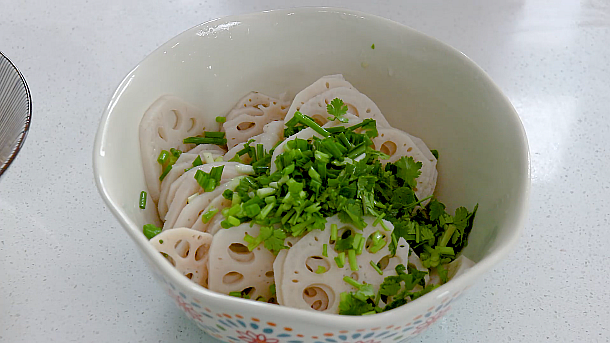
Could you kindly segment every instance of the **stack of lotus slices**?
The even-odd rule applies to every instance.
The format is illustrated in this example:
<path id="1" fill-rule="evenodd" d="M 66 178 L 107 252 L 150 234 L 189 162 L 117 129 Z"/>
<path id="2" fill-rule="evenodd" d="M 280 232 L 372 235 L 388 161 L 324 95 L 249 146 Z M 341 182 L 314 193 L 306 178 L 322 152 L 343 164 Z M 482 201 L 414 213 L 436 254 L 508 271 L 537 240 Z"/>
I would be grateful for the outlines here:
<path id="1" fill-rule="evenodd" d="M 275 158 L 284 151 L 285 143 L 295 138 L 307 139 L 319 135 L 309 127 L 290 137 L 284 138 L 284 126 L 298 110 L 324 127 L 354 125 L 368 118 L 376 120 L 379 135 L 373 139 L 374 148 L 390 156 L 381 163 L 394 162 L 404 156 L 409 156 L 422 165 L 415 192 L 420 200 L 433 194 L 437 178 L 436 159 L 422 140 L 390 126 L 374 102 L 338 74 L 322 77 L 301 91 L 290 101 L 282 96 L 275 98 L 256 92 L 247 93 L 226 115 L 226 120 L 218 127 L 212 116 L 174 96 L 163 96 L 150 106 L 141 120 L 139 136 L 143 168 L 149 196 L 153 201 L 163 226 L 162 232 L 151 239 L 151 243 L 178 270 L 194 282 L 213 291 L 225 294 L 239 292 L 253 299 L 261 299 L 291 307 L 338 314 L 339 294 L 356 289 L 342 280 L 345 275 L 357 280 L 363 280 L 377 288 L 384 279 L 368 262 L 377 261 L 386 276 L 395 275 L 394 266 L 410 264 L 423 271 L 427 271 L 417 256 L 404 240 L 399 241 L 396 255 L 390 255 L 387 244 L 381 249 L 373 253 L 366 247 L 361 255 L 357 255 L 358 271 L 354 273 L 347 265 L 340 269 L 332 259 L 338 255 L 330 238 L 330 225 L 337 224 L 343 234 L 357 229 L 342 222 L 335 216 L 328 218 L 325 230 L 314 230 L 301 237 L 288 237 L 284 244 L 291 248 L 282 250 L 276 256 L 261 244 L 250 252 L 244 239 L 245 235 L 258 236 L 260 228 L 257 224 L 244 223 L 226 230 L 221 227 L 222 215 L 221 210 L 233 204 L 222 195 L 225 190 L 232 190 L 239 185 L 240 179 L 252 171 L 248 155 L 241 156 L 241 162 L 230 162 L 248 141 L 252 145 L 262 144 L 266 151 L 274 150 L 271 162 L 271 172 L 275 171 Z M 197 146 L 182 143 L 184 138 L 201 134 L 203 125 L 210 131 L 225 131 L 227 142 L 226 146 L 203 144 Z M 205 192 L 193 176 L 199 170 L 209 172 L 216 166 L 224 166 L 219 185 L 213 191 Z M 347 123 L 328 120 L 327 105 L 335 98 L 341 99 L 348 106 Z M 160 152 L 173 148 L 182 151 L 171 170 L 160 180 L 163 171 L 157 160 Z M 364 238 L 380 232 L 389 244 L 391 231 L 380 230 L 373 225 L 374 218 L 364 217 L 367 227 L 361 232 Z M 471 261 L 460 257 L 449 266 L 449 277 L 472 265 Z M 213 208 L 219 211 L 209 220 L 204 220 L 203 215 Z M 425 282 L 438 282 L 438 276 L 431 274 Z M 321 256 L 324 243 L 328 245 L 328 256 Z M 198 157 L 204 164 L 191 167 Z M 386 227 L 393 228 L 391 223 L 384 221 Z"/>

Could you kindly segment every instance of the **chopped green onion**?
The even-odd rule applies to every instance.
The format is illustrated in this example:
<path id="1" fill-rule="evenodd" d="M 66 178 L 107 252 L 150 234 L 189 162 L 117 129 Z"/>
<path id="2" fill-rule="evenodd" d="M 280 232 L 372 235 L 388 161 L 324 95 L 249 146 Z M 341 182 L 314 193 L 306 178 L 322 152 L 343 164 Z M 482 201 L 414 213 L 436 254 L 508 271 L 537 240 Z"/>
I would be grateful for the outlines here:
<path id="1" fill-rule="evenodd" d="M 171 148 L 170 149 L 170 154 L 171 154 L 169 163 L 173 165 L 180 156 L 182 153 L 183 152 L 177 149 Z"/>
<path id="2" fill-rule="evenodd" d="M 210 177 L 215 180 L 216 180 L 216 183 L 219 184 L 222 177 L 222 174 L 224 169 L 224 165 L 220 165 L 222 166 L 217 166 L 212 168 L 210 172 Z"/>
<path id="3" fill-rule="evenodd" d="M 350 265 L 350 269 L 353 271 L 358 271 L 359 269 L 357 262 L 356 256 L 356 252 L 354 249 L 350 249 L 349 251 L 348 249 L 348 260 Z"/>
<path id="4" fill-rule="evenodd" d="M 254 169 L 251 165 L 247 165 L 241 164 L 240 165 L 236 165 L 235 168 L 237 172 L 248 175 L 254 175 L 255 173 Z"/>
<path id="5" fill-rule="evenodd" d="M 275 205 L 275 202 L 274 202 L 266 205 L 260 212 L 258 217 L 261 219 L 265 219 L 269 214 Z"/>
<path id="6" fill-rule="evenodd" d="M 334 258 L 334 259 L 336 263 L 339 268 L 343 268 L 345 264 L 345 252 L 341 251 L 343 252 L 339 252 L 337 257 Z"/>
<path id="7" fill-rule="evenodd" d="M 226 220 L 229 225 L 234 226 L 239 226 L 241 224 L 240 220 L 233 216 L 228 216 Z"/>
<path id="8" fill-rule="evenodd" d="M 212 207 L 202 215 L 202 222 L 204 223 L 208 223 L 219 211 L 219 210 L 213 207 Z"/>
<path id="9" fill-rule="evenodd" d="M 261 209 L 259 205 L 255 203 L 253 203 L 243 207 L 245 214 L 250 217 L 254 217 L 260 213 L 261 211 Z"/>
<path id="10" fill-rule="evenodd" d="M 161 233 L 162 229 L 162 228 L 157 227 L 153 224 L 145 224 L 143 227 L 143 233 L 149 240 L 151 239 L 160 233 Z"/>
<path id="11" fill-rule="evenodd" d="M 383 275 L 383 271 L 380 269 L 378 265 L 371 260 L 370 263 L 371 266 L 376 270 L 379 275 Z"/>
<path id="12" fill-rule="evenodd" d="M 198 144 L 196 145 L 203 144 L 225 145 L 227 142 L 227 138 L 220 138 L 198 137 L 188 137 L 183 140 L 183 143 L 188 144 Z"/>
<path id="13" fill-rule="evenodd" d="M 356 147 L 348 153 L 346 157 L 351 158 L 355 158 L 360 155 L 366 152 L 366 147 L 367 147 L 365 143 L 362 143 Z"/>
<path id="14" fill-rule="evenodd" d="M 342 160 L 343 155 L 341 151 L 338 146 L 339 146 L 335 141 L 329 140 L 326 140 L 322 141 L 322 146 L 334 157 L 339 160 Z"/>
<path id="15" fill-rule="evenodd" d="M 283 172 L 282 170 L 283 175 L 287 176 L 288 175 L 294 172 L 295 168 L 295 165 L 293 164 L 290 165 L 284 168 Z"/>
<path id="16" fill-rule="evenodd" d="M 213 160 L 215 161 L 213 162 L 224 162 L 224 160 L 223 156 L 219 156 Z"/>
<path id="17" fill-rule="evenodd" d="M 364 284 L 360 283 L 352 278 L 348 276 L 344 276 L 343 279 L 345 282 L 356 288 L 360 289 L 363 285 Z"/>
<path id="18" fill-rule="evenodd" d="M 236 154 L 233 158 L 229 159 L 228 162 L 237 162 L 241 163 L 242 162 L 240 157 L 241 156 Z"/>
<path id="19" fill-rule="evenodd" d="M 301 112 L 297 111 L 296 111 L 294 115 L 298 122 L 302 123 L 302 124 L 311 128 L 319 134 L 325 137 L 329 137 L 330 133 L 319 125 L 311 118 L 302 114 Z"/>
<path id="20" fill-rule="evenodd" d="M 264 198 L 276 192 L 276 189 L 269 187 L 265 187 L 267 188 L 262 188 L 258 189 L 256 193 L 258 197 L 263 198 Z"/>
<path id="21" fill-rule="evenodd" d="M 227 122 L 226 121 L 226 117 L 219 116 L 218 115 L 215 119 L 216 122 L 221 123 Z"/>
<path id="22" fill-rule="evenodd" d="M 360 241 L 363 240 L 363 237 L 361 233 L 356 233 L 354 237 L 354 239 L 352 244 L 352 248 L 356 250 L 357 250 L 360 245 Z"/>
<path id="23" fill-rule="evenodd" d="M 162 150 L 157 159 L 158 163 L 162 165 L 166 163 L 170 155 L 170 153 L 166 150 Z"/>
<path id="24" fill-rule="evenodd" d="M 338 225 L 336 224 L 331 224 L 331 231 L 330 242 L 336 242 L 338 237 Z"/>
<path id="25" fill-rule="evenodd" d="M 322 254 L 324 257 L 328 257 L 328 248 L 327 244 L 323 244 L 323 252 Z"/>
<path id="26" fill-rule="evenodd" d="M 232 296 L 236 297 L 241 298 L 242 295 L 241 292 L 233 291 L 235 292 L 229 292 L 229 295 Z"/>
<path id="27" fill-rule="evenodd" d="M 207 138 L 225 138 L 225 132 L 216 132 L 204 131 L 204 137 Z"/>
<path id="28" fill-rule="evenodd" d="M 322 266 L 318 266 L 316 271 L 314 272 L 317 274 L 321 274 L 326 272 L 326 268 Z"/>
<path id="29" fill-rule="evenodd" d="M 330 160 L 330 155 L 329 155 L 318 150 L 317 149 L 314 153 L 314 155 L 315 159 L 324 163 L 328 163 Z"/>
<path id="30" fill-rule="evenodd" d="M 385 213 L 381 213 L 383 214 L 379 215 L 373 223 L 373 227 L 376 227 L 381 221 L 385 216 Z"/>
<path id="31" fill-rule="evenodd" d="M 375 49 L 375 44 L 372 44 L 371 47 L 371 49 Z"/>
<path id="32" fill-rule="evenodd" d="M 197 170 L 197 171 L 194 176 L 194 177 L 201 188 L 203 188 L 205 192 L 210 192 L 214 190 L 218 184 L 218 182 L 207 173 L 206 173 L 201 170 Z"/>
<path id="33" fill-rule="evenodd" d="M 358 255 L 362 254 L 366 241 L 366 239 L 362 238 L 361 240 L 360 238 L 359 244 L 356 250 L 356 252 Z"/>
<path id="34" fill-rule="evenodd" d="M 441 237 L 437 246 L 444 247 L 448 244 L 450 240 L 457 228 L 454 224 L 450 224 L 445 226 L 448 228 L 446 230 Z"/>
<path id="35" fill-rule="evenodd" d="M 139 203 L 139 208 L 141 209 L 145 209 L 147 200 L 147 193 L 144 191 L 143 190 L 140 194 Z"/>
<path id="36" fill-rule="evenodd" d="M 445 255 L 449 255 L 453 256 L 455 255 L 453 247 L 442 247 L 438 246 L 437 249 L 439 253 Z"/>
<path id="37" fill-rule="evenodd" d="M 172 165 L 168 165 L 163 171 L 159 178 L 160 181 L 164 181 L 163 180 L 171 170 L 172 169 Z"/>
<path id="38" fill-rule="evenodd" d="M 200 156 L 198 155 L 192 163 L 193 168 L 194 167 L 198 166 L 203 165 L 203 161 L 202 161 Z"/>
<path id="39" fill-rule="evenodd" d="M 233 205 L 233 206 L 229 208 L 228 215 L 229 216 L 235 216 L 239 213 L 242 212 L 242 206 L 238 205 Z"/>

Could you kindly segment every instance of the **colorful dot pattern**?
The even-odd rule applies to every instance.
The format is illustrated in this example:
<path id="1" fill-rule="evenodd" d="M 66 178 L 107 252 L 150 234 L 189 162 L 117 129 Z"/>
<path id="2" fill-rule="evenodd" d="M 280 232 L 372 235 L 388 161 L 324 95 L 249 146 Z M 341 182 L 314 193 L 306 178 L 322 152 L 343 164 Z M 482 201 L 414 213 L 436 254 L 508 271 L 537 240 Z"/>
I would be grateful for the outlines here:
<path id="1" fill-rule="evenodd" d="M 451 310 L 451 305 L 464 291 L 457 292 L 450 297 L 445 298 L 442 304 L 428 309 L 425 314 L 418 315 L 404 325 L 397 326 L 391 325 L 384 327 L 377 327 L 370 329 L 360 329 L 352 332 L 344 330 L 335 332 L 319 332 L 314 335 L 297 332 L 294 328 L 284 326 L 280 323 L 269 322 L 262 318 L 250 317 L 235 313 L 231 314 L 214 312 L 209 308 L 201 305 L 199 301 L 192 299 L 180 291 L 172 284 L 158 274 L 155 275 L 163 282 L 168 293 L 180 309 L 201 328 L 208 334 L 222 341 L 233 343 L 303 343 L 307 342 L 322 343 L 398 343 L 405 342 L 424 331 Z"/>

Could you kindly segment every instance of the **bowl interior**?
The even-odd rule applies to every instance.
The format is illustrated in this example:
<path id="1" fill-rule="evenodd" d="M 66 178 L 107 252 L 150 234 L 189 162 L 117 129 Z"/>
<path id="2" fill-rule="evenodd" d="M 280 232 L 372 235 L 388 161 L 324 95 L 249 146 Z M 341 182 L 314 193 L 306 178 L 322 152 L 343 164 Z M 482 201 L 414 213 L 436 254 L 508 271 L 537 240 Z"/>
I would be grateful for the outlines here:
<path id="1" fill-rule="evenodd" d="M 31 103 L 29 90 L 25 80 L 16 67 L 0 51 L 0 176 L 6 171 L 19 152 L 24 141 L 29 128 L 31 113 Z"/>
<path id="2" fill-rule="evenodd" d="M 174 94 L 203 109 L 212 118 L 226 113 L 240 97 L 254 90 L 274 96 L 286 91 L 292 96 L 322 75 L 341 73 L 357 88 L 376 102 L 391 124 L 423 139 L 430 148 L 439 150 L 439 176 L 436 194 L 452 210 L 459 206 L 473 207 L 478 202 L 479 210 L 465 255 L 478 262 L 514 245 L 523 222 L 529 181 L 527 144 L 522 126 L 511 105 L 481 69 L 460 53 L 435 40 L 388 20 L 343 10 L 311 8 L 294 11 L 276 11 L 225 18 L 200 25 L 176 37 L 151 54 L 130 73 L 118 88 L 102 120 L 96 141 L 94 156 L 96 180 L 104 197 L 136 242 L 142 243 L 146 240 L 140 233 L 143 223 L 158 222 L 153 205 L 143 211 L 138 208 L 138 195 L 145 187 L 138 142 L 138 125 L 145 110 L 161 95 Z"/>

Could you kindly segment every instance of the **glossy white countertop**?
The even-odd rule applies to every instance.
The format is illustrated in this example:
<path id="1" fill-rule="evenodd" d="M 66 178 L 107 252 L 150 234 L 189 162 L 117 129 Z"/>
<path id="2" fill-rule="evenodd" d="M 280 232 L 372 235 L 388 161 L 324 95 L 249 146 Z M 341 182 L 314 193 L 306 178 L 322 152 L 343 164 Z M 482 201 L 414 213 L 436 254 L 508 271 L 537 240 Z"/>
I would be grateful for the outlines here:
<path id="1" fill-rule="evenodd" d="M 610 338 L 610 185 L 610 4 L 604 0 L 382 1 L 374 5 L 372 1 L 199 1 L 189 0 L 157 1 L 92 0 L 77 2 L 67 0 L 33 1 L 0 0 L 0 48 L 21 70 L 29 83 L 33 100 L 33 121 L 25 146 L 0 183 L 0 342 L 215 342 L 184 317 L 153 280 L 131 241 L 101 200 L 94 185 L 91 160 L 93 139 L 102 111 L 122 77 L 153 49 L 187 28 L 219 16 L 306 5 L 326 5 L 350 8 L 383 16 L 415 28 L 461 50 L 483 68 L 507 94 L 522 118 L 531 144 L 532 188 L 529 219 L 517 250 L 472 289 L 458 308 L 413 342 L 609 342 Z"/>

